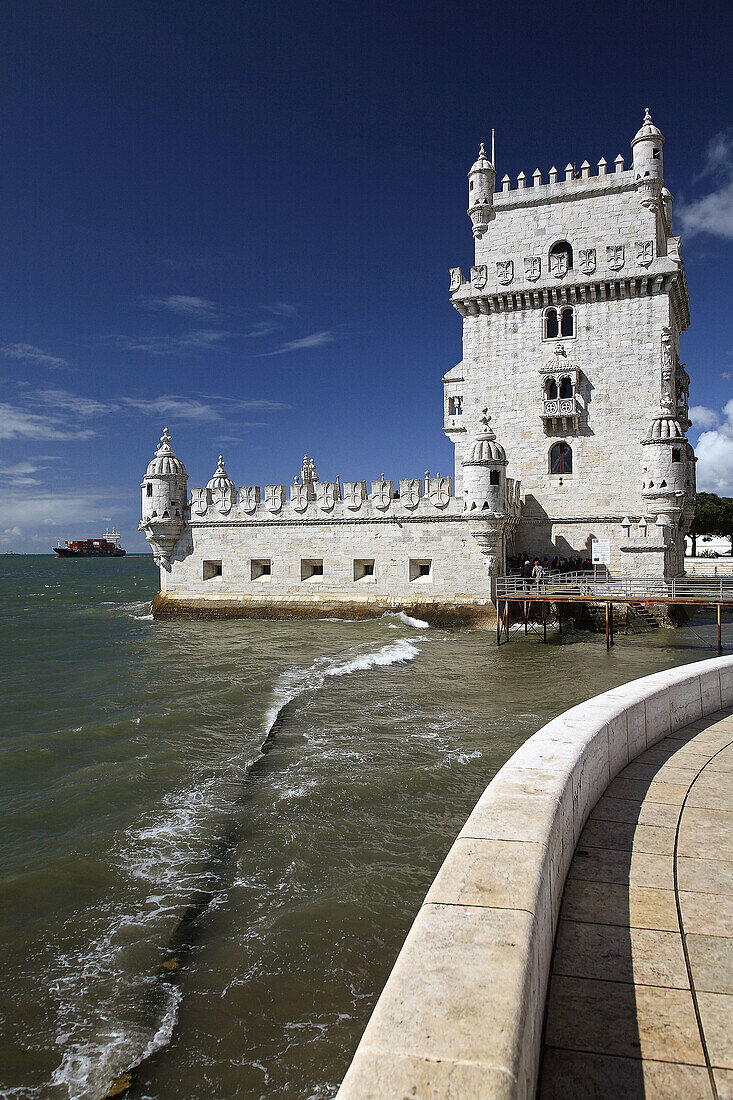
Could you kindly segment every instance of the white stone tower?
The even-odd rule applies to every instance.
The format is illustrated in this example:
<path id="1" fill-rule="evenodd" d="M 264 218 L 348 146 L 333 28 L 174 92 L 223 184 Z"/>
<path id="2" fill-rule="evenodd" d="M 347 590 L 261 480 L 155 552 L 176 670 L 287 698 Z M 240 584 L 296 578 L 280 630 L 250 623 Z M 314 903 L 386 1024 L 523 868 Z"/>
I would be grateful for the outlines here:
<path id="1" fill-rule="evenodd" d="M 169 570 L 171 552 L 185 526 L 187 499 L 187 472 L 185 466 L 176 456 L 171 446 L 171 437 L 165 427 L 154 457 L 149 464 L 142 483 L 142 518 L 139 527 L 151 545 L 156 563 Z"/>
<path id="2" fill-rule="evenodd" d="M 455 488 L 459 499 L 480 504 L 470 459 L 475 447 L 464 425 L 475 421 L 488 406 L 509 458 L 507 482 L 522 482 L 522 513 L 511 548 L 543 557 L 589 558 L 592 547 L 609 543 L 609 567 L 613 575 L 676 576 L 684 567 L 679 551 L 694 511 L 694 458 L 686 438 L 689 378 L 679 358 L 680 337 L 689 324 L 689 301 L 679 242 L 671 233 L 672 197 L 664 183 L 663 136 L 647 111 L 632 141 L 633 165 L 625 169 L 623 157 L 599 158 L 594 172 L 589 159 L 566 165 L 563 179 L 558 170 L 519 172 L 514 185 L 507 174 L 496 191 L 496 169 L 483 150 L 469 172 L 469 212 L 475 253 L 468 279 L 459 268 L 451 268 L 451 302 L 463 319 L 462 359 L 444 375 L 444 431 L 455 447 Z M 676 443 L 659 442 L 649 425 L 660 416 L 660 383 L 663 395 L 662 412 Z M 648 496 L 649 480 L 656 490 L 684 493 L 682 498 Z M 629 531 L 641 533 L 651 526 L 654 537 L 637 546 Z M 670 519 L 658 526 L 656 515 Z"/>
<path id="3" fill-rule="evenodd" d="M 493 198 L 495 182 L 495 168 L 486 155 L 484 144 L 481 143 L 478 155 L 468 174 L 469 187 L 468 194 L 468 214 L 472 223 L 474 237 L 480 238 L 486 230 L 493 213 Z"/>
<path id="4" fill-rule="evenodd" d="M 469 528 L 480 547 L 486 572 L 492 580 L 496 576 L 499 565 L 503 565 L 505 550 L 505 536 L 509 521 L 506 496 L 506 454 L 490 426 L 489 408 L 483 408 L 479 430 L 463 464 L 463 509 L 469 521 Z"/>

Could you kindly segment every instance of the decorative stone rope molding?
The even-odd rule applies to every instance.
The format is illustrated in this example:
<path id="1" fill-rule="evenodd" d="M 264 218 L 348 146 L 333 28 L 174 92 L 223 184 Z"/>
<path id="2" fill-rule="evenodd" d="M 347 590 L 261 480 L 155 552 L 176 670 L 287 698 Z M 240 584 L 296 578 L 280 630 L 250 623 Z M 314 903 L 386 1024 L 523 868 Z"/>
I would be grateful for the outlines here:
<path id="1" fill-rule="evenodd" d="M 524 1100 L 535 1097 L 545 1003 L 555 932 L 565 881 L 580 834 L 591 811 L 611 780 L 635 757 L 677 729 L 733 703 L 733 656 L 670 669 L 623 685 L 576 706 L 544 726 L 513 755 L 487 787 L 446 858 L 421 907 L 370 1020 L 338 1094 L 339 1100 L 402 1100 L 406 1095 L 457 1100 L 479 1097 Z"/>

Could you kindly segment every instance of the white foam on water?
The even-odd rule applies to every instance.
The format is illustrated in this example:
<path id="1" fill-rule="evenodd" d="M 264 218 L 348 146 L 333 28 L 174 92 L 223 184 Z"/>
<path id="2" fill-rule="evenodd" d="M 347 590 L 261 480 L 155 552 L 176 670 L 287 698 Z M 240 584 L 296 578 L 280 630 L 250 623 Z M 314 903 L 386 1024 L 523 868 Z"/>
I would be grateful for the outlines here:
<path id="1" fill-rule="evenodd" d="M 356 654 L 345 662 L 340 662 L 333 658 L 319 658 L 307 669 L 292 669 L 282 674 L 275 690 L 275 700 L 265 715 L 264 726 L 265 735 L 269 735 L 279 715 L 286 706 L 300 695 L 320 689 L 324 685 L 328 678 L 341 676 L 413 660 L 419 655 L 420 650 L 409 639 L 400 639 L 375 651 Z"/>
<path id="2" fill-rule="evenodd" d="M 133 615 L 132 618 L 138 621 L 153 621 L 154 617 L 152 613 L 141 615 Z"/>
<path id="3" fill-rule="evenodd" d="M 50 1084 L 65 1088 L 70 1100 L 97 1100 L 117 1076 L 169 1044 L 177 1021 L 181 992 L 175 984 L 164 988 L 169 1001 L 162 1010 L 153 1035 L 134 1022 L 118 999 L 121 987 L 125 989 L 125 999 L 143 997 L 153 978 L 150 964 L 133 961 L 140 946 L 146 945 L 153 958 L 156 944 L 165 943 L 193 889 L 201 885 L 201 870 L 209 854 L 212 816 L 230 806 L 231 782 L 244 775 L 259 754 L 243 755 L 240 750 L 192 788 L 180 788 L 166 795 L 157 812 L 127 831 L 118 859 L 132 887 L 136 880 L 150 889 L 129 899 L 127 911 L 100 915 L 97 934 L 92 934 L 81 951 L 57 958 L 58 969 L 49 982 L 59 1005 L 58 1045 L 65 1049 Z M 415 660 L 420 651 L 409 639 L 398 639 L 373 651 L 354 650 L 337 658 L 319 658 L 306 668 L 293 668 L 281 674 L 275 688 L 275 698 L 264 718 L 265 735 L 269 734 L 284 707 L 300 695 L 319 690 L 331 679 Z M 308 794 L 309 782 L 290 782 L 281 797 L 298 799 Z M 277 888 L 293 892 L 294 886 L 287 876 Z M 150 606 L 146 604 L 126 605 L 127 612 Z"/>

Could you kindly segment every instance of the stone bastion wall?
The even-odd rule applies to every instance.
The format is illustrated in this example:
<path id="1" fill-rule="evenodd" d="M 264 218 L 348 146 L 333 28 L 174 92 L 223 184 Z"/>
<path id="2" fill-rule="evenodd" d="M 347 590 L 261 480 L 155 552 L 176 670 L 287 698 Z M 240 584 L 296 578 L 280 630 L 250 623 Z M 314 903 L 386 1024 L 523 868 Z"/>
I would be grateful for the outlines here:
<path id="1" fill-rule="evenodd" d="M 574 707 L 544 726 L 509 759 L 485 790 L 447 856 L 413 924 L 338 1093 L 339 1100 L 397 1100 L 407 1096 L 528 1100 L 536 1094 L 546 994 L 555 934 L 565 881 L 576 846 L 589 814 L 613 778 L 636 756 L 684 725 L 733 704 L 733 656 L 675 668 L 628 683 Z"/>

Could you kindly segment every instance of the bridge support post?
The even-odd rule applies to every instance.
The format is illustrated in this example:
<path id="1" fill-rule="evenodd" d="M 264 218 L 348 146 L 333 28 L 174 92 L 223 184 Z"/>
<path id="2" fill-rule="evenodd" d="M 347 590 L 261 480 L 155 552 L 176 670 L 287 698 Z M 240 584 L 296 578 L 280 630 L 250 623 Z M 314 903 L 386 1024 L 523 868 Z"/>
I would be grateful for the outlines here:
<path id="1" fill-rule="evenodd" d="M 606 603 L 606 639 L 607 651 L 615 644 L 613 632 L 613 607 L 611 603 Z"/>
<path id="2" fill-rule="evenodd" d="M 542 602 L 543 635 L 543 642 L 547 642 L 547 635 L 546 612 L 546 604 L 544 600 Z"/>
<path id="3" fill-rule="evenodd" d="M 717 611 L 717 652 L 719 656 L 723 654 L 722 643 L 721 629 L 722 621 L 722 604 L 718 602 Z"/>

